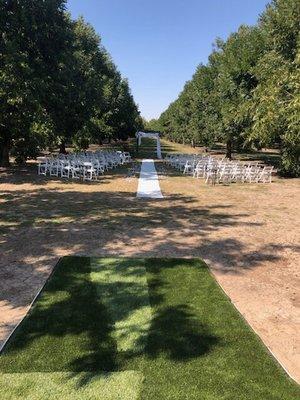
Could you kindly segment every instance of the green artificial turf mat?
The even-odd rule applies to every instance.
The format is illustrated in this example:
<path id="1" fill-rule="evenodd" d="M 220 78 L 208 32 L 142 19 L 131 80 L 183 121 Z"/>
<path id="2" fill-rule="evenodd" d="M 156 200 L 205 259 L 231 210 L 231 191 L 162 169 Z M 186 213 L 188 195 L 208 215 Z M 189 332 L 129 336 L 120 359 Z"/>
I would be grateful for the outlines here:
<path id="1" fill-rule="evenodd" d="M 125 371 L 123 372 L 115 372 L 99 375 L 83 372 L 74 374 L 74 373 L 59 372 L 49 373 L 17 373 L 0 375 L 1 396 L 1 400 L 13 400 L 19 398 L 23 400 L 101 400 L 138 400 L 143 377 L 138 371 Z"/>
<path id="2" fill-rule="evenodd" d="M 62 259 L 32 309 L 10 340 L 0 358 L 0 399 L 8 400 L 63 399 L 152 400 L 219 400 L 223 399 L 254 400 L 293 400 L 300 397 L 299 387 L 288 377 L 242 318 L 216 283 L 203 262 L 197 259 L 131 259 L 68 257 Z"/>
<path id="3" fill-rule="evenodd" d="M 151 310 L 149 298 L 146 269 L 143 261 L 137 259 L 123 260 L 116 263 L 116 259 L 105 258 L 101 259 L 91 259 L 92 271 L 91 280 L 97 287 L 98 294 L 112 319 L 114 326 L 113 337 L 117 344 L 117 352 L 133 352 L 135 353 L 144 349 L 144 343 L 151 324 Z"/>

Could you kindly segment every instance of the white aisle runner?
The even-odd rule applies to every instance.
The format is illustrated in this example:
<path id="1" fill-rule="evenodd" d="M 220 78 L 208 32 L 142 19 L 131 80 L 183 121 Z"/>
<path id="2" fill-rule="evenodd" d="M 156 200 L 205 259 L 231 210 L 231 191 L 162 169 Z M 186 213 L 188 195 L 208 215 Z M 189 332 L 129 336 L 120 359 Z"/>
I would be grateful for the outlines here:
<path id="1" fill-rule="evenodd" d="M 142 162 L 139 180 L 138 182 L 137 197 L 140 198 L 163 198 L 160 187 L 158 177 L 153 159 L 144 159 Z"/>

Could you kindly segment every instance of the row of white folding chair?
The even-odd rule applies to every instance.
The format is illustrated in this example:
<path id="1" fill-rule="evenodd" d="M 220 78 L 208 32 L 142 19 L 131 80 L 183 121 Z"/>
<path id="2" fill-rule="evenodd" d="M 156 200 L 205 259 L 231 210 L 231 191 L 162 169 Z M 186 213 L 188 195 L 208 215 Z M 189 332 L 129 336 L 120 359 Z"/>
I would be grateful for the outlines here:
<path id="1" fill-rule="evenodd" d="M 241 163 L 237 162 L 232 162 L 221 160 L 216 160 L 210 159 L 208 160 L 202 160 L 198 162 L 193 172 L 193 176 L 199 178 L 205 178 L 207 182 L 214 180 L 218 182 L 225 182 L 229 183 L 234 182 L 250 182 L 248 183 L 257 182 L 272 182 L 272 174 L 275 168 L 266 166 L 264 167 L 258 165 L 258 163 L 246 164 Z"/>
<path id="2" fill-rule="evenodd" d="M 193 177 L 200 178 L 205 178 L 206 176 L 207 171 L 211 169 L 215 169 L 219 167 L 218 166 L 222 164 L 223 160 L 217 160 L 210 156 L 206 157 L 205 157 L 197 163 L 193 171 Z"/>
<path id="3" fill-rule="evenodd" d="M 84 172 L 91 163 L 83 161 L 79 159 L 75 160 L 58 159 L 59 158 L 53 161 L 51 159 L 48 165 L 48 172 L 46 169 L 45 173 L 49 172 L 49 175 L 57 177 L 68 178 L 72 177 L 74 179 L 78 179 L 81 177 L 86 176 Z M 102 168 L 102 169 L 104 173 L 104 169 Z"/>
<path id="4" fill-rule="evenodd" d="M 72 178 L 80 178 L 81 176 L 85 179 L 91 180 L 98 177 L 100 173 L 103 174 L 105 169 L 113 168 L 124 162 L 129 162 L 131 159 L 129 153 L 120 153 L 115 152 L 105 153 L 100 152 L 96 153 L 84 153 L 65 155 L 61 154 L 54 158 L 54 157 L 47 158 L 43 161 L 39 162 L 38 167 L 38 175 L 45 175 L 49 172 L 50 176 L 60 176 L 68 178 L 72 175 Z"/>
<path id="5" fill-rule="evenodd" d="M 167 163 L 172 166 L 180 170 L 185 174 L 190 174 L 196 177 L 205 177 L 206 172 L 208 168 L 216 167 L 223 162 L 223 159 L 221 160 L 214 159 L 213 157 L 206 155 L 174 155 L 176 156 L 171 156 L 167 159 Z"/>
<path id="6" fill-rule="evenodd" d="M 172 157 L 167 160 L 167 163 L 171 166 L 183 172 L 183 173 L 187 173 L 193 170 L 198 161 L 202 159 L 204 157 L 200 155 L 177 155 L 179 156 Z"/>
<path id="7" fill-rule="evenodd" d="M 268 167 L 245 166 L 241 164 L 231 164 L 227 164 L 219 165 L 214 168 L 208 168 L 204 176 L 206 180 L 206 183 L 212 182 L 219 183 L 228 183 L 237 182 L 246 183 L 244 182 L 253 183 L 257 183 L 261 182 L 265 183 L 269 182 L 270 184 L 272 180 L 272 174 L 275 167 Z"/>
<path id="8" fill-rule="evenodd" d="M 193 161 L 187 161 L 183 172 L 186 174 L 189 174 L 198 177 L 202 177 L 205 175 L 203 175 L 206 169 L 207 165 L 209 165 L 214 162 L 214 159 L 210 156 L 206 156 L 206 155 L 201 158 L 194 159 Z"/>
<path id="9" fill-rule="evenodd" d="M 72 178 L 78 178 L 82 177 L 85 181 L 86 179 L 90 180 L 95 179 L 100 176 L 99 175 L 103 173 L 110 168 L 116 167 L 118 165 L 113 163 L 109 164 L 103 160 L 95 159 L 90 158 L 89 160 L 88 158 L 84 159 L 71 161 L 64 161 L 65 165 L 62 166 L 61 171 L 61 176 L 70 178 L 70 173 L 72 174 Z"/>
<path id="10" fill-rule="evenodd" d="M 272 181 L 272 175 L 275 171 L 273 166 L 267 166 L 261 167 L 257 167 L 247 168 L 245 175 L 245 181 L 252 183 L 252 182 L 259 183 L 259 182 L 266 183 L 271 183 Z"/>
<path id="11" fill-rule="evenodd" d="M 179 154 L 169 154 L 171 155 L 167 155 L 164 160 L 166 163 L 174 167 L 176 167 L 179 165 L 177 164 L 181 162 L 184 160 L 189 159 L 193 157 L 193 155 Z"/>
<path id="12" fill-rule="evenodd" d="M 105 164 L 107 164 L 108 168 L 112 168 L 120 164 L 122 164 L 122 159 L 120 155 L 118 154 L 108 154 L 102 153 L 104 154 L 98 153 L 100 154 L 89 154 L 80 157 L 82 160 L 89 161 L 97 160 L 101 161 Z"/>
<path id="13" fill-rule="evenodd" d="M 122 151 L 122 156 L 124 164 L 125 163 L 130 163 L 132 162 L 132 158 L 130 153 L 126 151 Z"/>
<path id="14" fill-rule="evenodd" d="M 204 173 L 205 182 L 208 183 L 210 182 L 215 183 L 231 183 L 233 180 L 233 175 L 234 167 L 228 163 L 229 164 L 216 162 L 208 165 Z"/>
<path id="15" fill-rule="evenodd" d="M 211 181 L 223 183 L 240 182 L 244 183 L 245 182 L 254 183 L 264 182 L 264 183 L 272 181 L 272 174 L 274 171 L 274 167 L 264 166 L 265 167 L 258 165 L 258 162 L 250 163 L 245 163 L 223 159 L 216 159 L 211 156 L 203 155 L 172 154 L 165 157 L 165 162 L 171 166 L 180 170 L 185 174 L 191 174 L 197 178 L 204 178 L 207 183 Z"/>
<path id="16" fill-rule="evenodd" d="M 93 154 L 99 154 L 99 153 L 104 155 L 104 157 L 110 159 L 108 158 L 120 159 L 120 162 L 121 164 L 133 162 L 131 156 L 129 152 L 119 151 L 113 152 L 115 151 L 107 151 L 103 152 L 99 151 L 101 152 L 96 152 Z"/>
<path id="17" fill-rule="evenodd" d="M 100 174 L 103 174 L 105 170 L 103 164 L 96 160 L 88 162 L 87 160 L 82 163 L 67 163 L 62 171 L 61 176 L 64 177 L 70 178 L 70 174 L 71 174 L 73 179 L 80 179 L 82 176 L 83 180 L 91 180 L 95 179 L 95 180 L 99 178 Z"/>
<path id="18" fill-rule="evenodd" d="M 44 163 L 39 164 L 39 174 L 46 175 L 49 171 L 49 175 L 58 177 L 78 179 L 82 177 L 85 180 L 92 180 L 93 178 L 98 179 L 99 175 L 104 173 L 105 169 L 103 164 L 96 160 L 91 161 L 73 160 L 60 160 L 58 159 L 54 161 L 49 160 Z"/>
<path id="19" fill-rule="evenodd" d="M 108 161 L 112 159 L 114 163 L 122 164 L 127 163 L 132 161 L 131 157 L 129 152 L 115 151 L 98 151 L 94 153 L 89 151 L 88 152 L 84 152 L 67 155 L 60 154 L 57 158 L 62 159 L 75 159 L 79 158 L 84 159 L 98 159 L 100 158 Z"/>

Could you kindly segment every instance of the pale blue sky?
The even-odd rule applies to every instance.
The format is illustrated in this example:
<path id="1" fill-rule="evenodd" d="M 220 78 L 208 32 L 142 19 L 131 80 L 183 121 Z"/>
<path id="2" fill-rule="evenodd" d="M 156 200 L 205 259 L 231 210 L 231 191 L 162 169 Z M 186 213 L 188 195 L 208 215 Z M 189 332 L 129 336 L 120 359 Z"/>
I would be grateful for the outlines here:
<path id="1" fill-rule="evenodd" d="M 128 78 L 132 92 L 143 116 L 148 119 L 157 117 L 166 109 L 170 102 L 176 99 L 186 80 L 190 79 L 199 63 L 206 63 L 216 37 L 225 38 L 242 24 L 254 24 L 268 2 L 263 0 L 129 0 L 68 0 L 68 8 L 74 18 L 83 15 L 86 20 L 91 23 L 102 38 L 102 43 L 106 47 L 123 76 Z"/>

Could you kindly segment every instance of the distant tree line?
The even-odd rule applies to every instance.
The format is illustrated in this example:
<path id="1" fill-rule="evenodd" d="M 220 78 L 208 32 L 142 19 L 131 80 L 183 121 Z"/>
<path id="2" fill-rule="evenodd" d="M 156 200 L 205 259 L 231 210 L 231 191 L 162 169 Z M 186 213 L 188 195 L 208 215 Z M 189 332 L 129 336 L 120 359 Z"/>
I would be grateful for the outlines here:
<path id="1" fill-rule="evenodd" d="M 273 0 L 261 16 L 256 26 L 242 26 L 225 41 L 217 39 L 207 65 L 199 65 L 192 79 L 188 81 L 179 96 L 158 119 L 149 121 L 147 128 L 161 130 L 169 140 L 183 143 L 198 144 L 209 147 L 218 141 L 226 144 L 228 158 L 231 158 L 233 150 L 259 149 L 268 146 L 279 146 L 281 154 L 281 169 L 284 174 L 292 176 L 300 176 L 300 0 Z"/>
<path id="2" fill-rule="evenodd" d="M 101 40 L 92 27 L 81 18 L 73 21 L 66 11 L 64 0 L 0 0 L 0 166 L 8 166 L 10 154 L 14 156 L 20 164 L 30 157 L 35 157 L 41 150 L 58 146 L 63 153 L 67 144 L 72 144 L 79 149 L 86 148 L 90 142 L 101 144 L 104 139 L 125 139 L 139 128 L 142 122 L 138 109 L 131 94 L 127 80 L 123 79 L 107 52 L 101 44 Z"/>

